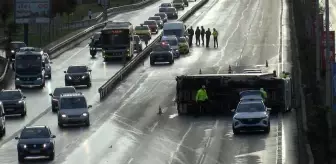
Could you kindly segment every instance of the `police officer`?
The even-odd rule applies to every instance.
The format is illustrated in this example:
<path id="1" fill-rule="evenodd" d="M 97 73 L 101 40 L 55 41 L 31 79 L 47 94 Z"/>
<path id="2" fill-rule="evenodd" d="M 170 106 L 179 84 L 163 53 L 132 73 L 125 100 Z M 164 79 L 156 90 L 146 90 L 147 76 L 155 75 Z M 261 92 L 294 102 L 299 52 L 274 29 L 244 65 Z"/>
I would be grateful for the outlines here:
<path id="1" fill-rule="evenodd" d="M 196 45 L 200 45 L 200 37 L 201 31 L 198 26 L 195 32 L 196 38 Z"/>
<path id="2" fill-rule="evenodd" d="M 218 31 L 214 28 L 213 29 L 214 44 L 214 48 L 216 48 L 217 47 L 218 49 Z"/>
<path id="3" fill-rule="evenodd" d="M 200 113 L 205 111 L 205 107 L 208 100 L 208 97 L 207 92 L 205 86 L 206 85 L 202 85 L 202 89 L 201 87 L 197 92 L 196 97 L 196 102 L 197 102 L 199 106 L 199 112 L 197 109 L 195 114 L 198 115 Z"/>
<path id="4" fill-rule="evenodd" d="M 188 31 L 189 37 L 189 46 L 192 46 L 192 42 L 194 34 L 194 30 L 192 29 L 192 25 Z"/>
<path id="5" fill-rule="evenodd" d="M 202 45 L 204 45 L 204 39 L 205 31 L 202 25 L 201 27 L 201 33 Z"/>
<path id="6" fill-rule="evenodd" d="M 267 98 L 267 92 L 262 88 L 260 88 L 261 95 L 264 101 L 265 102 Z"/>
<path id="7" fill-rule="evenodd" d="M 209 43 L 211 34 L 210 28 L 208 28 L 208 30 L 206 32 L 206 47 L 209 47 Z"/>

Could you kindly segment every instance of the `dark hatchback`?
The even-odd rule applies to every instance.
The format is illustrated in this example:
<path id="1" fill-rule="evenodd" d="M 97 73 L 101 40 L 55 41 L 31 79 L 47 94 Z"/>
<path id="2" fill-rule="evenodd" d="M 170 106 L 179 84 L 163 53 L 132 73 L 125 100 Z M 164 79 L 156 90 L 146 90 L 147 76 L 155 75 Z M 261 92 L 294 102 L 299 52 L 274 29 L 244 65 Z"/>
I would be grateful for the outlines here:
<path id="1" fill-rule="evenodd" d="M 91 70 L 86 66 L 69 66 L 67 70 L 68 71 L 64 71 L 65 75 L 65 86 L 75 86 L 86 85 L 87 87 L 91 87 Z"/>
<path id="2" fill-rule="evenodd" d="M 24 162 L 25 158 L 28 157 L 40 157 L 44 156 L 49 158 L 50 160 L 54 160 L 55 152 L 55 143 L 54 139 L 56 136 L 52 134 L 48 126 L 31 126 L 29 127 L 24 127 L 24 128 L 21 132 L 20 137 L 15 137 L 16 140 L 18 140 L 17 149 L 19 162 Z"/>
<path id="3" fill-rule="evenodd" d="M 21 41 L 12 41 L 10 44 L 10 53 L 5 55 L 7 56 L 6 57 L 11 60 L 14 59 L 15 59 L 16 51 L 17 53 L 20 49 L 20 48 L 28 46 L 23 42 Z"/>
<path id="4" fill-rule="evenodd" d="M 22 117 L 26 116 L 26 100 L 25 102 L 26 97 L 24 96 L 20 90 L 2 90 L 0 93 L 0 100 L 3 104 L 5 115 L 21 115 Z"/>
<path id="5" fill-rule="evenodd" d="M 169 44 L 162 42 L 157 44 L 153 47 L 151 54 L 150 52 L 150 64 L 153 65 L 156 63 L 154 62 L 169 62 L 169 64 L 173 64 L 174 62 L 174 56 L 173 51 Z"/>
<path id="6" fill-rule="evenodd" d="M 168 19 L 177 19 L 178 17 L 178 12 L 175 7 L 168 7 L 166 8 L 161 8 L 160 7 L 159 12 L 163 12 L 167 14 Z"/>
<path id="7" fill-rule="evenodd" d="M 162 12 L 161 13 L 157 13 L 153 16 L 160 16 L 164 24 L 165 23 L 169 20 L 168 19 L 167 14 L 166 14 Z"/>
<path id="8" fill-rule="evenodd" d="M 58 109 L 58 104 L 60 97 L 61 94 L 68 93 L 76 93 L 76 89 L 72 86 L 68 86 L 64 87 L 59 87 L 54 89 L 53 93 L 48 94 L 52 97 L 51 104 L 52 108 L 52 112 L 56 112 Z"/>

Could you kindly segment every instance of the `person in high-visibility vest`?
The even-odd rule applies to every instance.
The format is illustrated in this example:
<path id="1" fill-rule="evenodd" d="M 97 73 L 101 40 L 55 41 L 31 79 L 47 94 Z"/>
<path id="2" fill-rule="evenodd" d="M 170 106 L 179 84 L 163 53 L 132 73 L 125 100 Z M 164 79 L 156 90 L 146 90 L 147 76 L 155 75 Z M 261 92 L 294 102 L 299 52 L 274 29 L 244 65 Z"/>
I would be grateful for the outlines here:
<path id="1" fill-rule="evenodd" d="M 201 87 L 197 92 L 196 97 L 196 101 L 199 105 L 200 109 L 199 107 L 199 110 L 196 110 L 196 115 L 197 115 L 205 110 L 205 106 L 208 100 L 208 97 L 205 85 L 202 85 L 202 89 Z"/>
<path id="2" fill-rule="evenodd" d="M 214 27 L 213 29 L 213 34 L 212 32 L 214 39 L 214 48 L 216 48 L 217 47 L 218 49 L 218 32 Z"/>
<path id="3" fill-rule="evenodd" d="M 287 75 L 285 71 L 283 71 L 281 75 L 281 78 L 287 78 Z"/>
<path id="4" fill-rule="evenodd" d="M 264 103 L 266 101 L 267 97 L 267 92 L 262 88 L 260 88 L 261 95 L 263 99 Z"/>

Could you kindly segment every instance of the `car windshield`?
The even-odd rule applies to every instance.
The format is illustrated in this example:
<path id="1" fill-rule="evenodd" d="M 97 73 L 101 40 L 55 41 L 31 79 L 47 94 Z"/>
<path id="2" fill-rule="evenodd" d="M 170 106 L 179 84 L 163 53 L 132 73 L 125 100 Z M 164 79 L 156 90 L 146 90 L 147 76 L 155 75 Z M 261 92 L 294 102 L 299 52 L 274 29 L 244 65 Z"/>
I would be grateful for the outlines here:
<path id="1" fill-rule="evenodd" d="M 174 8 L 167 8 L 167 12 L 176 12 L 176 9 Z"/>
<path id="2" fill-rule="evenodd" d="M 23 52 L 29 51 L 36 52 L 40 52 L 43 50 L 40 48 L 21 48 L 20 51 Z"/>
<path id="3" fill-rule="evenodd" d="M 148 27 L 149 26 L 137 26 L 136 25 L 135 30 L 149 30 Z"/>
<path id="4" fill-rule="evenodd" d="M 56 88 L 53 93 L 53 96 L 59 97 L 61 94 L 66 93 L 74 93 L 77 91 L 73 88 L 68 87 L 66 88 Z"/>
<path id="5" fill-rule="evenodd" d="M 87 67 L 83 66 L 77 66 L 73 67 L 69 67 L 67 71 L 67 73 L 82 73 L 87 72 Z"/>
<path id="6" fill-rule="evenodd" d="M 24 43 L 11 43 L 11 48 L 16 49 L 23 47 L 26 47 L 26 44 Z"/>
<path id="7" fill-rule="evenodd" d="M 183 43 L 187 42 L 186 38 L 179 38 L 179 42 Z"/>
<path id="8" fill-rule="evenodd" d="M 70 97 L 68 98 L 62 98 L 61 101 L 60 105 L 60 109 L 74 109 L 83 108 L 87 108 L 87 106 L 86 101 L 84 97 Z"/>
<path id="9" fill-rule="evenodd" d="M 161 7 L 167 7 L 172 5 L 169 3 L 163 3 L 162 2 Z"/>
<path id="10" fill-rule="evenodd" d="M 163 14 L 155 14 L 155 16 L 160 16 L 162 20 L 163 19 L 165 18 L 165 15 Z"/>
<path id="11" fill-rule="evenodd" d="M 156 22 L 154 21 L 145 21 L 144 24 L 147 25 L 156 25 Z"/>
<path id="12" fill-rule="evenodd" d="M 236 110 L 237 113 L 246 112 L 264 112 L 265 110 L 265 106 L 261 103 L 245 103 L 243 104 L 239 104 Z"/>
<path id="13" fill-rule="evenodd" d="M 20 139 L 25 139 L 42 138 L 50 138 L 50 134 L 48 130 L 49 129 L 43 128 L 26 128 L 22 130 L 20 137 Z"/>
<path id="14" fill-rule="evenodd" d="M 159 12 L 166 12 L 167 10 L 167 8 L 163 7 L 161 8 L 159 8 Z"/>
<path id="15" fill-rule="evenodd" d="M 168 42 L 170 46 L 177 46 L 178 44 L 177 40 L 173 39 L 167 39 L 165 40 L 161 40 L 164 42 Z"/>
<path id="16" fill-rule="evenodd" d="M 21 99 L 22 97 L 21 93 L 18 91 L 3 91 L 5 92 L 0 92 L 0 100 L 10 100 Z"/>

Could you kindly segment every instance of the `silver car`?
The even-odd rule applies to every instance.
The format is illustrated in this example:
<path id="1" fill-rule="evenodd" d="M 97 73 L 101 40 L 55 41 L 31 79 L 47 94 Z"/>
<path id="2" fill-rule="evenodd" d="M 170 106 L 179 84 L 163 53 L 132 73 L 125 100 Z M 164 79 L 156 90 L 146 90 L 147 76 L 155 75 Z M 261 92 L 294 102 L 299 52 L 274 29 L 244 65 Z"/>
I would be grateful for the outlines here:
<path id="1" fill-rule="evenodd" d="M 152 20 L 156 21 L 157 24 L 162 30 L 163 26 L 163 22 L 160 16 L 151 16 L 153 17 L 149 17 L 148 20 Z"/>
<path id="2" fill-rule="evenodd" d="M 270 116 L 269 112 L 271 109 L 266 107 L 262 100 L 258 99 L 259 100 L 254 100 L 246 101 L 248 100 L 240 101 L 238 104 L 236 109 L 231 110 L 234 114 L 232 122 L 232 125 L 233 133 L 236 134 L 240 133 L 241 131 L 256 130 L 262 130 L 269 134 L 270 130 Z"/>

